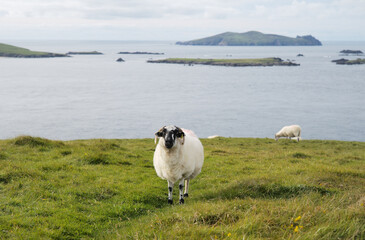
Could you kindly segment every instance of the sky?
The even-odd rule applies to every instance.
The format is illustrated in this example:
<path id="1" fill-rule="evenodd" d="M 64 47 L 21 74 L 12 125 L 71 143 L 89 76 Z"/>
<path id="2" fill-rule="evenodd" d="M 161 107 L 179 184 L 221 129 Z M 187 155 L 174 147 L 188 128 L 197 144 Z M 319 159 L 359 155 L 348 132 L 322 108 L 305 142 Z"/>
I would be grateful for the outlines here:
<path id="1" fill-rule="evenodd" d="M 201 38 L 225 32 L 246 32 L 251 30 L 294 37 L 298 35 L 312 35 L 322 41 L 365 41 L 365 0 L 203 0 L 0 0 L 0 40 L 116 40 L 154 40 L 183 41 Z"/>

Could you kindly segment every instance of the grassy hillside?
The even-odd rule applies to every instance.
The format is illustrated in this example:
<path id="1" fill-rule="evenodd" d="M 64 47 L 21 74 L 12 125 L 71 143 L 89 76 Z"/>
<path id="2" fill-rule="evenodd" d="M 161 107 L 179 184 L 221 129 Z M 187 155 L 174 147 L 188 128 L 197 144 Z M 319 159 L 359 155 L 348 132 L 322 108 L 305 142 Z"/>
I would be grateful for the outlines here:
<path id="1" fill-rule="evenodd" d="M 233 46 L 295 46 L 318 45 L 322 45 L 321 42 L 316 39 L 310 35 L 306 36 L 298 36 L 295 38 L 272 34 L 264 34 L 260 32 L 254 31 L 242 33 L 227 32 L 209 37 L 204 38 L 200 39 L 183 42 L 178 42 L 175 44 L 182 45 L 210 45 Z"/>
<path id="2" fill-rule="evenodd" d="M 47 57 L 61 57 L 68 56 L 64 54 L 60 54 L 44 52 L 32 51 L 28 49 L 14 46 L 0 43 L 0 56 L 7 57 L 19 57 L 28 58 Z"/>
<path id="3" fill-rule="evenodd" d="M 0 239 L 191 239 L 275 239 L 365 239 L 365 143 L 311 140 L 298 142 L 286 140 L 223 138 L 202 140 L 205 150 L 205 161 L 202 173 L 191 184 L 189 196 L 183 205 L 167 205 L 167 183 L 156 176 L 152 162 L 154 148 L 153 139 L 125 140 L 86 140 L 62 142 L 30 137 L 21 137 L 14 139 L 0 141 Z M 174 189 L 175 204 L 177 202 L 177 189 Z"/>

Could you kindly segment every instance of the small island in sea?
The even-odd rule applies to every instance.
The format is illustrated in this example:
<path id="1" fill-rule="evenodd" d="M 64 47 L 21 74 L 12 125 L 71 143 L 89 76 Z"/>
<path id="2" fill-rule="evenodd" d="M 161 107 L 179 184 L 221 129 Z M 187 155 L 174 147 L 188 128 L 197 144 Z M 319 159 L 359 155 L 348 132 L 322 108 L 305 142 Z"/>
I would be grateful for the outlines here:
<path id="1" fill-rule="evenodd" d="M 248 59 L 205 59 L 195 58 L 197 59 L 189 58 L 167 58 L 169 59 L 155 60 L 148 60 L 147 63 L 162 63 L 183 64 L 190 65 L 198 64 L 202 65 L 225 66 L 242 67 L 251 66 L 297 66 L 301 65 L 290 61 L 285 61 L 280 58 L 270 58 Z"/>
<path id="2" fill-rule="evenodd" d="M 46 52 L 32 51 L 28 49 L 14 46 L 12 45 L 4 44 L 0 43 L 0 57 L 4 57 L 23 58 L 43 58 L 62 57 L 66 57 L 69 55 L 65 54 L 52 53 Z"/>
<path id="3" fill-rule="evenodd" d="M 96 51 L 91 51 L 89 52 L 69 52 L 66 54 L 71 55 L 103 55 L 103 53 Z"/>
<path id="4" fill-rule="evenodd" d="M 180 42 L 176 42 L 177 45 L 198 45 L 221 46 L 320 46 L 323 44 L 318 40 L 310 35 L 302 36 L 298 36 L 295 38 L 272 34 L 266 34 L 256 31 L 251 31 L 243 33 L 227 32 L 212 36 L 200 39 L 188 41 Z"/>
<path id="5" fill-rule="evenodd" d="M 144 55 L 164 55 L 164 53 L 148 52 L 143 52 L 137 51 L 135 52 L 120 52 L 117 54 L 129 54 Z"/>
<path id="6" fill-rule="evenodd" d="M 339 52 L 343 55 L 364 55 L 362 51 L 360 50 L 343 50 Z"/>
<path id="7" fill-rule="evenodd" d="M 359 58 L 354 60 L 350 60 L 342 58 L 341 59 L 333 60 L 331 61 L 334 62 L 337 64 L 342 65 L 352 65 L 365 64 L 365 59 L 363 59 Z"/>

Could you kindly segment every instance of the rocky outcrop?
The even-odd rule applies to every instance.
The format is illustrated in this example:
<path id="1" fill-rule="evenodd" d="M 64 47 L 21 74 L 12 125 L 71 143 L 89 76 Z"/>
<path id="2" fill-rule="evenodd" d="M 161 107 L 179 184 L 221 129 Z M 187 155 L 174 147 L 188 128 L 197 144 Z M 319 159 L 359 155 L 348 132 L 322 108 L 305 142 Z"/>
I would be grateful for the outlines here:
<path id="1" fill-rule="evenodd" d="M 339 52 L 342 54 L 340 55 L 359 55 L 357 56 L 361 55 L 364 55 L 362 51 L 360 50 L 343 50 Z"/>
<path id="2" fill-rule="evenodd" d="M 91 51 L 89 52 L 69 52 L 66 54 L 71 55 L 103 55 L 103 53 L 96 51 Z"/>
<path id="3" fill-rule="evenodd" d="M 164 55 L 164 53 L 148 52 L 142 52 L 136 51 L 138 52 L 120 52 L 117 54 L 134 54 L 139 55 L 137 54 L 142 55 Z"/>
<path id="4" fill-rule="evenodd" d="M 119 58 L 115 61 L 120 62 L 125 62 L 125 60 L 121 58 Z"/>
<path id="5" fill-rule="evenodd" d="M 342 65 L 350 65 L 365 64 L 365 59 L 361 59 L 359 58 L 355 60 L 350 60 L 342 58 L 341 59 L 333 60 L 331 61 L 334 62 L 337 64 Z"/>

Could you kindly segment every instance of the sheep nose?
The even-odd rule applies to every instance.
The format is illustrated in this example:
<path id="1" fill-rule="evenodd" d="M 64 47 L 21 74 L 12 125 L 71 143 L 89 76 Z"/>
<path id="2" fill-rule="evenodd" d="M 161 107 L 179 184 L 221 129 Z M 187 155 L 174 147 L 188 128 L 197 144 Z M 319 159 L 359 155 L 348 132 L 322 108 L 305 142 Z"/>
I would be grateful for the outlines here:
<path id="1" fill-rule="evenodd" d="M 170 149 L 171 147 L 172 149 L 173 143 L 172 141 L 171 141 L 166 141 L 165 144 L 166 148 Z"/>

